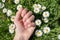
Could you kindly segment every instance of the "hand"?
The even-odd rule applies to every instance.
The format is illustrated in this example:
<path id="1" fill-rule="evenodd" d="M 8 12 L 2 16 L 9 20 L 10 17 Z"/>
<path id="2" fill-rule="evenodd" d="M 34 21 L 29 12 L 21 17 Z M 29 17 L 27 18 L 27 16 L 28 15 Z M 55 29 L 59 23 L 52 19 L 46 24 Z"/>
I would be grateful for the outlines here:
<path id="1" fill-rule="evenodd" d="M 29 39 L 33 32 L 35 28 L 35 23 L 33 22 L 35 17 L 36 16 L 32 15 L 32 12 L 27 10 L 26 8 L 24 9 L 25 8 L 20 8 L 20 10 L 16 13 L 16 17 L 15 18 L 14 23 L 16 26 L 15 35 L 14 40 L 29 40 Z"/>

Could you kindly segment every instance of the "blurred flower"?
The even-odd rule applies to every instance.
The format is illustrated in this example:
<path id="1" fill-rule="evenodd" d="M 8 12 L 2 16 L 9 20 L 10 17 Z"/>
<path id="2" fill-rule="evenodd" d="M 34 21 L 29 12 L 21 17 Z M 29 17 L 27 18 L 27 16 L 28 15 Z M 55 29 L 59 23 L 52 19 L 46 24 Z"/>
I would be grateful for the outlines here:
<path id="1" fill-rule="evenodd" d="M 39 4 L 35 4 L 33 5 L 34 11 L 35 13 L 39 13 L 40 11 L 41 5 Z"/>
<path id="2" fill-rule="evenodd" d="M 42 34 L 43 34 L 41 30 L 36 30 L 35 35 L 38 37 L 42 36 Z"/>
<path id="3" fill-rule="evenodd" d="M 42 20 L 46 23 L 48 23 L 50 21 L 46 18 L 45 18 Z"/>
<path id="4" fill-rule="evenodd" d="M 3 8 L 5 5 L 4 4 L 0 2 L 0 8 Z"/>
<path id="5" fill-rule="evenodd" d="M 47 8 L 44 6 L 42 6 L 42 10 L 45 10 Z"/>
<path id="6" fill-rule="evenodd" d="M 15 32 L 13 31 L 15 30 L 9 29 L 9 33 L 11 33 L 11 34 Z"/>
<path id="7" fill-rule="evenodd" d="M 41 11 L 38 9 L 34 9 L 34 13 L 39 13 Z"/>
<path id="8" fill-rule="evenodd" d="M 15 16 L 11 16 L 11 21 L 14 22 Z"/>
<path id="9" fill-rule="evenodd" d="M 46 12 L 43 12 L 43 17 L 49 17 L 50 13 L 48 11 L 44 11 Z"/>
<path id="10" fill-rule="evenodd" d="M 44 27 L 43 32 L 48 34 L 50 32 L 50 28 L 48 27 Z"/>
<path id="11" fill-rule="evenodd" d="M 7 16 L 11 16 L 12 14 L 12 10 L 8 10 L 7 12 Z"/>
<path id="12" fill-rule="evenodd" d="M 10 25 L 9 26 L 9 31 L 11 34 L 14 33 L 15 26 L 16 25 L 12 24 Z"/>
<path id="13" fill-rule="evenodd" d="M 18 10 L 23 7 L 22 6 L 22 5 L 19 4 L 17 7 L 17 11 Z"/>
<path id="14" fill-rule="evenodd" d="M 42 22 L 40 21 L 42 20 L 37 19 L 35 22 L 36 25 L 40 26 Z"/>
<path id="15" fill-rule="evenodd" d="M 60 35 L 58 35 L 58 39 L 60 39 Z"/>
<path id="16" fill-rule="evenodd" d="M 15 5 L 16 4 L 19 4 L 20 0 L 14 0 Z"/>
<path id="17" fill-rule="evenodd" d="M 35 9 L 40 9 L 41 7 L 41 5 L 39 4 L 34 4 L 33 7 Z"/>
<path id="18" fill-rule="evenodd" d="M 6 13 L 7 11 L 7 9 L 5 8 L 3 8 L 3 13 Z"/>
<path id="19" fill-rule="evenodd" d="M 2 0 L 2 2 L 5 2 L 7 0 Z"/>
<path id="20" fill-rule="evenodd" d="M 9 27 L 9 29 L 13 29 L 14 31 L 15 27 L 15 24 L 10 24 Z"/>

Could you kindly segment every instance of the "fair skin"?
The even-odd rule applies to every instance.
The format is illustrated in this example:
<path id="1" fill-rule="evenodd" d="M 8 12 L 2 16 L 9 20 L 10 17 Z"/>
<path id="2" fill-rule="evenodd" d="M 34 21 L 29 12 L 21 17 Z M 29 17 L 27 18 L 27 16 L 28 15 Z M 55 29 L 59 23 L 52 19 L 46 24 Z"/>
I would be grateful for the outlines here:
<path id="1" fill-rule="evenodd" d="M 35 23 L 33 22 L 35 17 L 36 16 L 32 15 L 32 12 L 27 10 L 26 8 L 21 8 L 19 9 L 21 10 L 17 11 L 16 16 L 14 22 L 14 23 L 16 26 L 15 32 L 15 36 L 13 40 L 29 40 L 29 39 L 33 32 L 35 28 Z"/>

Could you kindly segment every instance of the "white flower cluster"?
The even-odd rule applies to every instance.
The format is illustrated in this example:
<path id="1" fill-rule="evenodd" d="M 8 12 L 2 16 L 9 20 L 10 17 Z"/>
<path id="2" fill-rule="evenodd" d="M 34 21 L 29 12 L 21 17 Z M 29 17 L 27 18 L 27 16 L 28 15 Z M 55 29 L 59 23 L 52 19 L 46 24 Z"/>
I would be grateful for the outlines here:
<path id="1" fill-rule="evenodd" d="M 48 21 L 48 16 L 49 18 L 50 14 L 48 11 L 44 11 L 46 12 L 43 12 L 43 15 L 44 19 L 43 19 L 45 23 L 48 23 L 49 19 Z"/>
<path id="2" fill-rule="evenodd" d="M 3 11 L 4 14 L 5 12 L 8 17 L 12 15 L 12 10 L 5 8 L 4 7 L 2 11 Z"/>
<path id="3" fill-rule="evenodd" d="M 12 13 L 12 10 L 5 8 L 5 4 L 6 0 L 2 0 L 2 2 L 0 2 L 0 10 L 2 7 L 3 10 L 1 11 L 7 15 L 7 17 L 10 17 L 11 21 L 14 22 L 15 16 L 12 15 L 13 11 Z M 14 0 L 14 2 L 17 6 L 16 8 L 18 11 L 21 7 L 22 9 L 22 5 L 18 3 L 21 1 L 20 0 Z M 14 33 L 15 26 L 16 25 L 12 24 L 10 25 L 9 26 L 9 31 L 10 33 Z"/>
<path id="4" fill-rule="evenodd" d="M 41 5 L 39 4 L 35 4 L 33 5 L 34 11 L 35 13 L 39 13 L 41 8 Z"/>
<path id="5" fill-rule="evenodd" d="M 40 4 L 35 4 L 33 5 L 34 11 L 35 13 L 39 13 L 41 10 L 43 14 L 41 15 L 45 18 L 43 19 L 44 23 L 48 23 L 49 22 L 48 18 L 50 15 L 51 14 L 47 11 L 46 10 L 45 12 L 46 8 L 45 6 L 41 6 Z M 43 35 L 43 33 L 46 34 L 50 33 L 50 27 L 46 26 L 43 28 L 43 32 L 40 30 L 36 30 L 35 35 L 38 37 Z M 40 27 L 42 23 L 42 20 L 38 19 L 36 21 L 35 19 L 35 24 Z"/>
<path id="6" fill-rule="evenodd" d="M 34 8 L 34 13 L 38 13 L 42 11 L 43 12 L 43 14 L 42 14 L 44 18 L 43 20 L 45 23 L 48 23 L 49 20 L 48 19 L 49 16 L 50 16 L 50 13 L 48 11 L 45 11 L 46 10 L 46 7 L 39 4 L 34 4 L 33 7 Z M 44 11 L 44 12 L 43 12 Z"/>
<path id="7" fill-rule="evenodd" d="M 50 33 L 50 27 L 44 27 L 43 31 L 39 30 L 36 30 L 35 34 L 38 38 L 39 37 L 43 35 L 43 33 L 46 34 Z"/>
<path id="8" fill-rule="evenodd" d="M 14 3 L 17 4 L 18 4 L 16 9 L 19 10 L 22 6 L 23 5 L 19 4 L 20 0 L 14 0 Z"/>
<path id="9" fill-rule="evenodd" d="M 2 12 L 5 13 L 6 13 L 7 16 L 11 16 L 12 14 L 12 10 L 9 9 L 9 10 L 6 8 L 4 8 L 5 4 L 4 4 L 6 0 L 2 0 L 3 3 L 0 3 L 0 8 L 3 8 Z"/>
<path id="10" fill-rule="evenodd" d="M 34 11 L 34 13 L 40 13 L 38 12 L 43 11 L 47 8 L 46 7 L 39 4 L 35 4 L 33 5 Z"/>

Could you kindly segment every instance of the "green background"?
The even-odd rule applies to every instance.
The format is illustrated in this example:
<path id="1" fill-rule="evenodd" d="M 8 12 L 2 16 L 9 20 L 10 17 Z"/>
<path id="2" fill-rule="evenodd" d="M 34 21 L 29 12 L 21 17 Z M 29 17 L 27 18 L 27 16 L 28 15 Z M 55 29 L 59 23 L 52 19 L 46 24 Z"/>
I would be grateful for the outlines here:
<path id="1" fill-rule="evenodd" d="M 60 33 L 60 0 L 20 0 L 20 3 L 19 4 L 23 5 L 23 7 L 27 8 L 32 11 L 33 11 L 33 7 L 32 8 L 33 4 L 37 3 L 35 4 L 40 4 L 46 6 L 48 8 L 44 11 L 49 11 L 50 13 L 49 22 L 46 24 L 42 21 L 43 22 L 41 26 L 42 27 L 38 27 L 37 25 L 36 29 L 41 29 L 42 30 L 45 25 L 47 25 L 51 28 L 51 32 L 48 34 L 43 34 L 43 36 L 41 37 L 36 37 L 34 34 L 34 32 L 31 38 L 29 39 L 32 40 L 58 40 L 58 38 L 57 38 Z M 14 36 L 14 34 L 10 34 L 8 30 L 9 30 L 8 27 L 8 25 L 12 23 L 9 16 L 8 18 L 6 15 L 6 14 L 3 13 L 2 10 L 4 8 L 0 9 L 0 40 L 12 40 Z M 17 6 L 14 2 L 14 0 L 5 0 L 7 1 L 3 4 L 5 4 L 5 8 L 10 9 L 13 11 L 13 14 L 14 16 L 17 10 L 16 9 Z M 42 12 L 41 12 L 37 14 L 36 14 L 33 12 L 33 13 L 36 17 L 36 19 L 42 19 Z M 0 1 L 1 3 L 1 0 Z"/>

